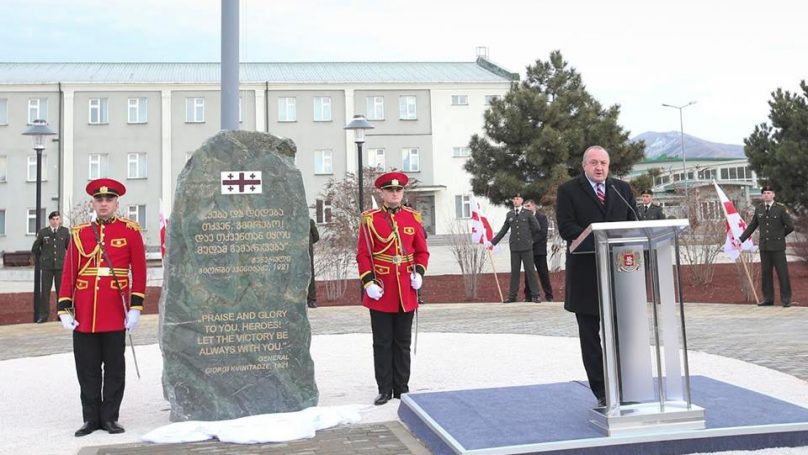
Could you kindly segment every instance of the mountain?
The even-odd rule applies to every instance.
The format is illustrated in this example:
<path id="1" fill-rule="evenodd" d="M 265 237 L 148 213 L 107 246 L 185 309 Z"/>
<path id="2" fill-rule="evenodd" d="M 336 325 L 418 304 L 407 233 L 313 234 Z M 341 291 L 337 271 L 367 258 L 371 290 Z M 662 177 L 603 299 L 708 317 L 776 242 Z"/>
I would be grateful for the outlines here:
<path id="1" fill-rule="evenodd" d="M 647 160 L 681 159 L 681 132 L 670 131 L 672 132 L 646 132 L 638 135 L 630 140 L 635 141 L 644 140 L 646 145 L 645 156 Z M 685 158 L 689 159 L 704 158 L 744 158 L 743 145 L 714 143 L 686 134 L 684 140 Z"/>

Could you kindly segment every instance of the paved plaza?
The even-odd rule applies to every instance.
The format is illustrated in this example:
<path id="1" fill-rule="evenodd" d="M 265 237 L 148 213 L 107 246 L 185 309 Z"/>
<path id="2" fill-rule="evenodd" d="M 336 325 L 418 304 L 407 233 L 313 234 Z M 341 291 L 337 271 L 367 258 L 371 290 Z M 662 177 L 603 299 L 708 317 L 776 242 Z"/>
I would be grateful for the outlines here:
<path id="1" fill-rule="evenodd" d="M 791 375 L 803 382 L 808 380 L 808 308 L 757 307 L 745 305 L 686 304 L 686 315 L 689 349 L 751 363 Z M 334 453 L 413 454 L 428 453 L 399 422 L 368 423 L 320 431 L 314 439 L 278 444 L 238 446 L 211 441 L 200 443 L 164 445 L 130 444 L 84 448 L 80 453 L 260 453 L 309 454 Z M 420 310 L 418 321 L 420 333 L 508 335 L 537 335 L 553 337 L 575 338 L 577 331 L 573 315 L 563 310 L 561 302 L 536 304 L 427 304 Z M 71 335 L 55 322 L 45 324 L 24 324 L 0 326 L 0 360 L 26 358 L 71 352 Z M 369 330 L 367 310 L 360 307 L 322 307 L 308 311 L 314 335 L 368 334 Z M 146 315 L 133 335 L 136 345 L 152 345 L 157 342 L 158 316 Z M 419 382 L 416 375 L 412 382 Z"/>

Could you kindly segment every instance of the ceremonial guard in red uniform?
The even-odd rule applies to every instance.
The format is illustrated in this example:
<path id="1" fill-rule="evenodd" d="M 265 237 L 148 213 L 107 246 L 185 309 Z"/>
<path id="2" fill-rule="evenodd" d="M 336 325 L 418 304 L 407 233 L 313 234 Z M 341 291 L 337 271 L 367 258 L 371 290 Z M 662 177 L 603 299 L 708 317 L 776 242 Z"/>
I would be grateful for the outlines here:
<path id="1" fill-rule="evenodd" d="M 145 250 L 139 226 L 136 222 L 115 216 L 119 198 L 127 191 L 122 183 L 111 179 L 96 179 L 87 185 L 86 192 L 94 198 L 92 202 L 98 221 L 74 226 L 71 230 L 71 240 L 66 254 L 59 296 L 58 313 L 64 327 L 73 331 L 74 357 L 80 389 L 84 424 L 74 435 L 84 436 L 100 428 L 112 433 L 122 433 L 125 429 L 117 423 L 125 382 L 125 331 L 135 329 L 142 308 L 145 294 L 146 272 Z"/>
<path id="2" fill-rule="evenodd" d="M 411 330 L 414 313 L 418 307 L 417 290 L 423 285 L 423 278 L 428 264 L 429 254 L 419 212 L 402 205 L 403 191 L 409 179 L 404 173 L 390 172 L 377 178 L 375 185 L 381 192 L 383 203 L 381 208 L 362 212 L 359 235 L 357 257 L 360 278 L 364 286 L 363 306 L 369 308 L 372 327 L 375 375 L 379 393 L 373 404 L 380 405 L 409 391 Z"/>

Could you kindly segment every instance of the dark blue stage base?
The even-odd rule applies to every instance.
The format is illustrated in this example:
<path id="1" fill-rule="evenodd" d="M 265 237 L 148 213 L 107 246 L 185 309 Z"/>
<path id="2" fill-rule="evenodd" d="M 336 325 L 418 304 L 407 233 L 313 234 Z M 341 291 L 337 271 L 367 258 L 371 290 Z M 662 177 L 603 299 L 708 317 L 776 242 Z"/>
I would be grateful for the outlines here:
<path id="1" fill-rule="evenodd" d="M 808 446 L 808 409 L 755 392 L 701 376 L 691 377 L 693 402 L 705 409 L 706 429 L 626 436 L 606 437 L 589 423 L 591 409 L 596 403 L 588 388 L 576 382 L 499 388 L 437 392 L 411 393 L 403 396 L 398 412 L 401 419 L 420 440 L 435 454 L 459 454 L 626 455 L 670 455 L 733 450 L 754 450 L 766 448 Z"/>

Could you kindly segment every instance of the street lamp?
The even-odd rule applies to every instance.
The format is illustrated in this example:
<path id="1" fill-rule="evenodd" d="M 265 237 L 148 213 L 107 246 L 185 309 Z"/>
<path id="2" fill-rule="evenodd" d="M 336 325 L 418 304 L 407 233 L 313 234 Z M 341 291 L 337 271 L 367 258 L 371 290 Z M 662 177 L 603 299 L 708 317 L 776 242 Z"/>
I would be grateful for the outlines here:
<path id="1" fill-rule="evenodd" d="M 683 174 L 685 193 L 685 199 L 688 200 L 688 182 L 686 166 L 686 160 L 684 146 L 683 120 L 682 111 L 683 109 L 696 103 L 696 101 L 692 101 L 682 106 L 676 106 L 663 103 L 662 102 L 662 106 L 677 109 L 679 110 L 680 122 L 681 148 L 683 167 Z"/>
<path id="2" fill-rule="evenodd" d="M 363 164 L 362 147 L 365 140 L 365 130 L 376 128 L 368 122 L 364 116 L 359 114 L 354 116 L 353 119 L 348 125 L 343 128 L 346 130 L 354 130 L 355 136 L 354 142 L 356 143 L 357 147 L 358 171 L 358 203 L 359 213 L 362 213 L 363 209 Z"/>
<path id="3" fill-rule="evenodd" d="M 47 121 L 38 119 L 33 121 L 33 124 L 21 134 L 31 136 L 33 141 L 33 148 L 36 152 L 37 159 L 36 164 L 36 178 L 35 229 L 34 231 L 37 235 L 41 227 L 41 198 L 42 154 L 45 148 L 45 137 L 57 134 L 47 126 Z M 37 254 L 35 260 L 34 283 L 34 305 L 33 303 L 34 323 L 41 316 L 37 314 L 37 303 L 41 294 L 41 265 Z"/>

